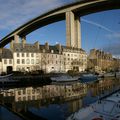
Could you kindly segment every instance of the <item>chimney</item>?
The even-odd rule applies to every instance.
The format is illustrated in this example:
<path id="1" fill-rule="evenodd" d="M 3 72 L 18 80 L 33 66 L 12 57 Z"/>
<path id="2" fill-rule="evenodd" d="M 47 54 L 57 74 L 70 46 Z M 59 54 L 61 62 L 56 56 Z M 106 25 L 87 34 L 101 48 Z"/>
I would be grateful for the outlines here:
<path id="1" fill-rule="evenodd" d="M 59 54 L 61 52 L 62 48 L 61 49 L 61 44 L 56 44 L 56 46 L 59 51 Z"/>
<path id="2" fill-rule="evenodd" d="M 45 49 L 48 50 L 49 50 L 49 45 L 47 41 L 45 44 Z"/>
<path id="3" fill-rule="evenodd" d="M 38 41 L 34 43 L 34 44 L 39 51 L 40 46 L 39 42 Z"/>
<path id="4" fill-rule="evenodd" d="M 26 41 L 26 36 L 25 36 L 20 39 L 22 39 L 21 43 L 22 42 L 23 49 L 25 47 Z"/>

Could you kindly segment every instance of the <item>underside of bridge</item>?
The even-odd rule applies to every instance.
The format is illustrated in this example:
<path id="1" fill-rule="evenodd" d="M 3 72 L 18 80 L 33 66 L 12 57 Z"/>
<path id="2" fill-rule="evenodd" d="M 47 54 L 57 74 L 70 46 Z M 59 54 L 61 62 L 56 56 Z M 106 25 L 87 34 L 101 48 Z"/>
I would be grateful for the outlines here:
<path id="1" fill-rule="evenodd" d="M 23 25 L 5 37 L 0 41 L 0 48 L 4 47 L 4 46 L 10 42 L 12 46 L 13 42 L 19 43 L 19 38 L 21 38 L 22 42 L 26 42 L 26 35 L 27 35 L 33 31 L 39 28 L 49 24 L 52 23 L 63 20 L 66 20 L 66 46 L 78 48 L 81 48 L 81 32 L 80 21 L 80 17 L 85 15 L 101 11 L 116 9 L 119 9 L 120 7 L 120 0 L 82 0 L 82 1 L 68 5 L 58 8 L 42 15 L 34 19 Z"/>

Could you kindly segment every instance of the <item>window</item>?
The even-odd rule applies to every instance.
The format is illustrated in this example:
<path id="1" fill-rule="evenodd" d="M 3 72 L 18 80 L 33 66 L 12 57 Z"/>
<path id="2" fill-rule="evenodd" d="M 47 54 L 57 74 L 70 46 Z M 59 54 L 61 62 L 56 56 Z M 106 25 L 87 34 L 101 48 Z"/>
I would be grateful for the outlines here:
<path id="1" fill-rule="evenodd" d="M 57 54 L 56 57 L 57 59 Z"/>
<path id="2" fill-rule="evenodd" d="M 35 96 L 32 96 L 32 100 L 35 100 Z"/>
<path id="3" fill-rule="evenodd" d="M 12 64 L 12 60 L 10 58 L 9 63 L 10 64 Z"/>
<path id="4" fill-rule="evenodd" d="M 37 59 L 36 62 L 36 64 L 39 64 L 39 59 Z"/>
<path id="5" fill-rule="evenodd" d="M 26 57 L 29 57 L 29 53 L 28 54 L 27 52 Z"/>
<path id="6" fill-rule="evenodd" d="M 27 100 L 26 99 L 25 95 L 23 98 L 23 101 Z"/>
<path id="7" fill-rule="evenodd" d="M 18 91 L 18 95 L 21 95 L 21 91 Z"/>
<path id="8" fill-rule="evenodd" d="M 35 89 L 32 89 L 32 94 L 35 94 Z"/>
<path id="9" fill-rule="evenodd" d="M 19 53 L 17 53 L 17 57 L 19 57 Z"/>
<path id="10" fill-rule="evenodd" d="M 31 64 L 34 64 L 34 59 L 32 59 L 31 62 Z"/>
<path id="11" fill-rule="evenodd" d="M 24 57 L 24 53 L 22 53 L 22 57 Z"/>
<path id="12" fill-rule="evenodd" d="M 23 93 L 24 94 L 26 94 L 26 90 L 24 88 Z"/>
<path id="13" fill-rule="evenodd" d="M 51 53 L 54 53 L 54 50 L 51 50 Z"/>
<path id="14" fill-rule="evenodd" d="M 27 93 L 28 94 L 30 95 L 31 92 L 28 88 Z"/>
<path id="15" fill-rule="evenodd" d="M 25 64 L 25 60 L 23 58 L 22 60 L 22 64 Z"/>
<path id="16" fill-rule="evenodd" d="M 30 64 L 30 60 L 28 58 L 26 61 L 26 64 Z"/>
<path id="17" fill-rule="evenodd" d="M 34 57 L 34 53 L 31 53 L 31 57 Z"/>
<path id="18" fill-rule="evenodd" d="M 17 64 L 20 64 L 20 59 L 17 59 Z"/>
<path id="19" fill-rule="evenodd" d="M 4 64 L 7 64 L 7 60 L 4 60 Z"/>
<path id="20" fill-rule="evenodd" d="M 18 101 L 21 101 L 21 97 L 18 97 Z"/>
<path id="21" fill-rule="evenodd" d="M 28 100 L 31 100 L 31 96 L 28 96 Z"/>

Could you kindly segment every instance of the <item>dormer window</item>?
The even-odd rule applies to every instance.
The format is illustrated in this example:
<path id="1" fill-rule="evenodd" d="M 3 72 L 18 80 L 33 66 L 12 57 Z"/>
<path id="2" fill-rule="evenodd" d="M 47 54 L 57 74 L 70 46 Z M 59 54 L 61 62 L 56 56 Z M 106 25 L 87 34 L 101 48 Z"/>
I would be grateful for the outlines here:
<path id="1" fill-rule="evenodd" d="M 45 53 L 45 49 L 43 49 L 43 53 Z"/>
<path id="2" fill-rule="evenodd" d="M 51 50 L 51 53 L 54 53 L 54 50 Z"/>

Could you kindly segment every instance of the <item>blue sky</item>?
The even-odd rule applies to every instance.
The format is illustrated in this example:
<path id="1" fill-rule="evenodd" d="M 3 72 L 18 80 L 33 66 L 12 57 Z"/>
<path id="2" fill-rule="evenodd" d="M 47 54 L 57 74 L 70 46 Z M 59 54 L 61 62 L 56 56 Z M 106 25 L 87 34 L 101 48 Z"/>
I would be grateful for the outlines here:
<path id="1" fill-rule="evenodd" d="M 115 55 L 119 55 L 120 53 L 120 10 L 111 10 L 107 11 L 91 14 L 81 17 L 82 40 L 82 48 L 86 50 L 88 52 L 90 49 L 95 48 L 101 49 L 114 54 Z M 74 2 L 76 1 L 74 0 L 0 0 L 0 39 L 1 39 L 8 34 L 18 27 L 22 25 L 28 21 L 50 10 L 69 3 Z M 33 32 L 27 36 L 27 41 L 31 43 L 35 43 L 34 42 L 39 40 L 40 44 L 44 44 L 46 41 L 53 45 L 57 43 L 61 43 L 61 44 L 65 45 L 66 35 L 65 25 L 65 21 L 59 21 L 61 22 L 54 23 L 47 26 L 41 28 Z"/>

